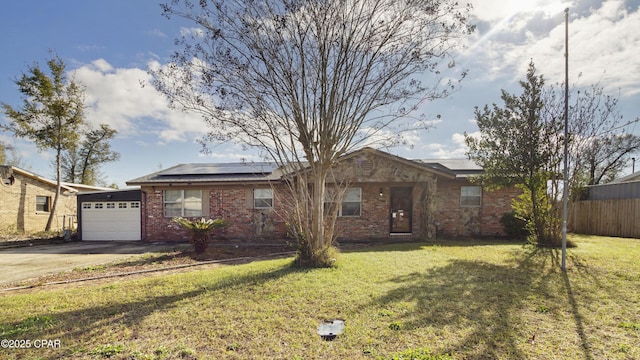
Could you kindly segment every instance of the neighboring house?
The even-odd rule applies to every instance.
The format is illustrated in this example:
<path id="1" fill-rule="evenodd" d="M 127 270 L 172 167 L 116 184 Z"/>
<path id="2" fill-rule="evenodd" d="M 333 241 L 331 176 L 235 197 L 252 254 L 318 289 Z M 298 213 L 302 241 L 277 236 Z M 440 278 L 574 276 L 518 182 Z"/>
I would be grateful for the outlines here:
<path id="1" fill-rule="evenodd" d="M 404 240 L 413 239 L 433 239 L 437 236 L 455 237 L 500 236 L 504 235 L 500 219 L 505 212 L 511 211 L 511 199 L 519 193 L 514 188 L 488 192 L 470 182 L 468 178 L 483 171 L 469 160 L 410 160 L 366 147 L 343 157 L 339 166 L 334 171 L 350 184 L 338 211 L 337 232 L 338 239 L 349 240 L 390 239 Z M 174 216 L 192 217 L 223 218 L 229 220 L 229 226 L 221 230 L 218 235 L 228 239 L 245 239 L 270 241 L 285 238 L 288 220 L 287 190 L 282 181 L 282 172 L 272 163 L 262 162 L 228 163 L 182 164 L 128 181 L 127 185 L 141 186 L 142 196 L 143 240 L 149 241 L 186 239 L 188 234 L 172 221 Z"/>
<path id="2" fill-rule="evenodd" d="M 56 181 L 50 180 L 13 166 L 0 166 L 0 231 L 7 232 L 35 232 L 44 230 L 49 217 L 56 190 Z M 88 191 L 104 190 L 104 188 L 79 184 L 62 183 L 61 194 L 58 200 L 55 219 L 50 230 L 61 230 L 75 225 L 76 209 L 76 194 L 81 192 Z"/>
<path id="3" fill-rule="evenodd" d="M 640 181 L 640 172 L 635 172 L 633 173 L 628 175 L 614 180 L 610 183 L 620 183 L 629 182 Z"/>

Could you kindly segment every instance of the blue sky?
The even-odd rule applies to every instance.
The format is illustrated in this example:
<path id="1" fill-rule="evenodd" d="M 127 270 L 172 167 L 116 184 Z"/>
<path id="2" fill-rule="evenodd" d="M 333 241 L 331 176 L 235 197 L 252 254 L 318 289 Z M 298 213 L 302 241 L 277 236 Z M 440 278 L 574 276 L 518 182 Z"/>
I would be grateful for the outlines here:
<path id="1" fill-rule="evenodd" d="M 207 130 L 203 122 L 196 116 L 168 110 L 165 99 L 150 86 L 141 87 L 139 83 L 148 81 L 147 69 L 150 64 L 165 64 L 174 49 L 174 39 L 193 25 L 172 17 L 171 21 L 163 17 L 157 0 L 119 0 L 99 1 L 71 0 L 49 1 L 22 0 L 6 2 L 0 15 L 0 47 L 3 51 L 0 67 L 0 101 L 19 107 L 20 94 L 12 81 L 36 61 L 44 65 L 50 49 L 54 49 L 65 62 L 77 81 L 86 87 L 87 119 L 94 124 L 107 123 L 120 132 L 111 146 L 122 155 L 120 160 L 101 167 L 107 181 L 125 188 L 125 181 L 181 163 L 200 162 L 230 162 L 244 160 L 258 160 L 257 156 L 238 145 L 226 144 L 214 146 L 211 154 L 204 156 L 195 140 Z M 570 82 L 586 86 L 599 82 L 613 95 L 620 97 L 619 107 L 626 120 L 640 117 L 640 0 L 582 0 L 566 1 L 544 0 L 470 0 L 474 6 L 473 21 L 479 29 L 467 39 L 467 49 L 458 55 L 457 62 L 470 71 L 458 91 L 446 99 L 426 104 L 419 110 L 433 120 L 435 127 L 425 132 L 407 134 L 407 140 L 412 146 L 389 149 L 393 153 L 410 158 L 462 158 L 466 155 L 462 134 L 477 132 L 473 119 L 473 107 L 500 102 L 500 89 L 518 92 L 517 81 L 523 78 L 530 58 L 550 84 L 564 80 L 564 8 L 570 8 Z M 0 140 L 17 148 L 21 167 L 53 179 L 52 153 L 39 153 L 31 143 L 0 133 Z M 633 132 L 640 134 L 640 124 Z M 0 115 L 0 121 L 5 122 L 4 115 Z"/>

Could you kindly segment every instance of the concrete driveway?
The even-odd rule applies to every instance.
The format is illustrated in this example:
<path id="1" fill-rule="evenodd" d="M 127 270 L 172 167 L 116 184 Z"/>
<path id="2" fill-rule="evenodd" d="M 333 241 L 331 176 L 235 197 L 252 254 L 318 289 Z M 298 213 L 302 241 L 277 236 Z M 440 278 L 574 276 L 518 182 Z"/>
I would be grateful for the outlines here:
<path id="1" fill-rule="evenodd" d="M 155 243 L 148 243 L 121 241 L 98 242 L 78 242 L 0 249 L 0 285 L 3 285 L 41 276 L 70 270 L 77 268 L 103 264 L 147 254 L 169 251 L 178 248 L 186 248 L 189 244 Z"/>

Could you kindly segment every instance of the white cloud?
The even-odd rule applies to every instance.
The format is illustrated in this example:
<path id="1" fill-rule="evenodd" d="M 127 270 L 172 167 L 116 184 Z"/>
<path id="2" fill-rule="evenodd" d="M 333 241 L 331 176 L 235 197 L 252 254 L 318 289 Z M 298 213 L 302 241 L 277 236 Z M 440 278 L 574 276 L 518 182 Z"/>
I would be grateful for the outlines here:
<path id="1" fill-rule="evenodd" d="M 150 134 L 163 142 L 181 142 L 191 140 L 205 134 L 207 129 L 199 115 L 169 109 L 167 100 L 153 86 L 149 85 L 151 78 L 145 70 L 137 68 L 113 68 L 105 59 L 98 59 L 91 63 L 78 68 L 74 71 L 75 79 L 86 87 L 87 119 L 94 124 L 106 123 L 113 127 L 123 136 L 132 136 L 142 134 Z"/>
<path id="2" fill-rule="evenodd" d="M 484 79 L 489 81 L 499 79 L 517 80 L 522 78 L 526 71 L 528 62 L 533 59 L 540 74 L 544 74 L 548 82 L 562 82 L 564 78 L 565 31 L 564 8 L 569 5 L 569 63 L 570 81 L 573 85 L 578 79 L 578 75 L 582 74 L 578 84 L 586 86 L 600 82 L 610 91 L 620 88 L 623 96 L 640 94 L 640 59 L 637 55 L 637 50 L 640 46 L 640 12 L 637 7 L 630 9 L 623 0 L 608 0 L 594 4 L 587 0 L 578 0 L 571 4 L 539 0 L 539 6 L 528 10 L 510 14 L 509 6 L 502 7 L 500 3 L 487 0 L 474 0 L 477 11 L 476 15 L 481 24 L 466 55 L 470 61 L 480 64 L 493 64 L 483 66 L 489 70 L 484 73 Z"/>
<path id="3" fill-rule="evenodd" d="M 436 143 L 429 144 L 427 148 L 428 148 L 431 157 L 435 158 L 446 159 L 467 158 L 466 154 L 468 150 L 465 140 L 464 134 L 460 133 L 454 133 L 451 137 L 450 142 L 446 144 Z M 473 137 L 479 137 L 481 132 L 477 131 L 478 132 L 469 133 L 467 134 Z"/>
<path id="4" fill-rule="evenodd" d="M 159 29 L 154 29 L 149 31 L 148 30 L 148 34 L 154 37 L 162 38 L 166 38 L 167 36 L 164 32 Z"/>
<path id="5" fill-rule="evenodd" d="M 194 27 L 183 27 L 181 28 L 180 29 L 180 35 L 184 37 L 189 37 L 200 38 L 204 37 L 205 33 L 203 29 L 202 28 Z"/>

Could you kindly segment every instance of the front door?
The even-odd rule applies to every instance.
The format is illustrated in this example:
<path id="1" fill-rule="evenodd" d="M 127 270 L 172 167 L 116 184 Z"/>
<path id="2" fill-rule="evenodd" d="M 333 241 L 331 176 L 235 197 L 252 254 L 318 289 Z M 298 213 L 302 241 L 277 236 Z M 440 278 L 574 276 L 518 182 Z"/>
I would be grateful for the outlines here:
<path id="1" fill-rule="evenodd" d="M 412 187 L 397 187 L 390 189 L 390 233 L 411 233 L 412 231 Z"/>

